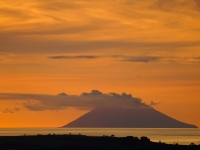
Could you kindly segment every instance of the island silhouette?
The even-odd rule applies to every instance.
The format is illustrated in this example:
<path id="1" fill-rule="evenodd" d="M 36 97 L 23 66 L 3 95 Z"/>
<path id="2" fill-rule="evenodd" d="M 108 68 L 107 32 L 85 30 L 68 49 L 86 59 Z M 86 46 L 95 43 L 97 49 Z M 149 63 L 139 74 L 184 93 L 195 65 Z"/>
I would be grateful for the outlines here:
<path id="1" fill-rule="evenodd" d="M 127 108 L 96 108 L 75 120 L 61 127 L 68 128 L 66 127 L 89 128 L 198 128 L 197 126 L 179 121 L 160 112 L 151 107 L 146 105 L 145 107 Z"/>

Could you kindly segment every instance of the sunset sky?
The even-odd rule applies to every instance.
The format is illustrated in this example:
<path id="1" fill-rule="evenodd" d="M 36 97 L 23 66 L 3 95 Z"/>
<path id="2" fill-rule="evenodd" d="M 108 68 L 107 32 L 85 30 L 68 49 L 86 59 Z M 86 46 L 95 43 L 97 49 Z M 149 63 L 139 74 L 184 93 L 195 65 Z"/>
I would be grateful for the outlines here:
<path id="1" fill-rule="evenodd" d="M 87 112 L 98 105 L 127 105 L 135 101 L 139 101 L 148 105 L 163 113 L 181 121 L 196 125 L 200 127 L 200 60 L 200 0 L 194 0 L 76 0 L 0 0 L 0 127 L 58 127 L 66 124 Z M 113 98 L 117 95 L 119 98 L 116 103 Z M 88 94 L 91 96 L 88 99 L 83 96 Z M 98 93 L 101 93 L 104 97 L 99 98 Z M 130 95 L 127 94 L 131 94 L 133 98 L 129 101 Z M 65 102 L 72 100 L 76 102 Z"/>

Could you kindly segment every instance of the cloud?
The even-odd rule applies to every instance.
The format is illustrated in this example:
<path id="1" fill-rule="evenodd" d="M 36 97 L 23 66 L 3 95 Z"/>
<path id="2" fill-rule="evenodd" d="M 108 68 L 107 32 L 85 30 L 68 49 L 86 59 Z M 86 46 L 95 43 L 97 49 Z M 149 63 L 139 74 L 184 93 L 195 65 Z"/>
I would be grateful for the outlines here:
<path id="1" fill-rule="evenodd" d="M 124 57 L 123 61 L 134 62 L 141 62 L 145 63 L 152 62 L 157 62 L 161 60 L 161 57 L 153 56 L 136 57 L 132 56 L 133 57 Z"/>
<path id="2" fill-rule="evenodd" d="M 147 63 L 151 62 L 166 63 L 177 63 L 184 64 L 188 63 L 195 64 L 200 64 L 200 57 L 174 57 L 158 56 L 122 56 L 122 61 L 133 62 L 138 62 Z"/>
<path id="3" fill-rule="evenodd" d="M 48 1 L 48 4 L 46 1 L 42 0 L 38 2 L 37 5 L 38 8 L 46 10 L 53 10 L 57 11 L 69 9 L 76 9 L 81 8 L 80 4 L 77 3 L 79 2 L 74 3 L 73 1 L 66 1 L 68 2 L 64 1 Z"/>
<path id="4" fill-rule="evenodd" d="M 200 64 L 200 57 L 181 57 L 173 56 L 175 57 L 171 56 L 172 57 L 166 56 L 118 56 L 115 58 L 121 58 L 122 61 L 137 63 L 137 62 L 144 63 L 171 63 L 188 64 Z"/>
<path id="5" fill-rule="evenodd" d="M 84 96 L 88 96 L 93 95 L 94 96 L 103 95 L 103 93 L 97 90 L 93 90 L 89 93 L 87 93 L 85 92 L 80 95 Z"/>
<path id="6" fill-rule="evenodd" d="M 0 52 L 0 57 L 4 57 L 9 56 L 11 55 L 8 53 Z"/>
<path id="7" fill-rule="evenodd" d="M 104 94 L 101 92 L 97 90 L 93 90 L 89 93 L 85 93 L 85 92 L 80 95 L 69 95 L 65 94 L 51 95 L 28 94 L 8 94 L 4 93 L 0 94 L 0 100 L 17 100 L 22 101 L 21 105 L 25 108 L 31 111 L 35 111 L 54 110 L 62 110 L 67 108 L 68 107 L 74 107 L 82 109 L 91 109 L 97 107 L 144 107 L 148 106 L 144 104 L 140 98 L 136 98 L 129 94 L 124 93 L 120 94 L 114 93 Z"/>
<path id="8" fill-rule="evenodd" d="M 197 6 L 200 12 L 200 1 L 199 0 L 195 0 Z"/>
<path id="9" fill-rule="evenodd" d="M 180 13 L 184 11 L 183 10 L 188 13 L 193 11 L 198 10 L 198 8 L 200 4 L 199 0 L 193 0 L 187 1 L 189 0 L 156 0 L 153 5 L 153 8 L 156 9 L 164 11 L 175 12 L 179 11 Z M 186 9 L 188 10 L 185 10 Z"/>
<path id="10" fill-rule="evenodd" d="M 0 60 L 4 60 L 6 58 L 10 57 L 11 55 L 12 54 L 1 52 L 0 53 Z"/>
<path id="11" fill-rule="evenodd" d="M 194 9 L 186 7 L 194 3 L 199 7 L 199 0 L 147 0 L 143 1 L 129 0 L 106 1 L 108 0 L 97 1 L 91 0 L 69 1 L 57 1 L 35 0 L 28 3 L 22 0 L 23 1 L 10 3 L 6 1 L 2 1 L 1 4 L 2 5 L 0 19 L 2 19 L 0 34 L 1 44 L 0 42 L 1 48 L 7 52 L 20 53 L 48 53 L 63 52 L 68 53 L 72 52 L 93 51 L 102 51 L 106 52 L 110 49 L 120 49 L 120 51 L 134 51 L 141 51 L 141 53 L 148 51 L 169 51 L 170 49 L 183 48 L 190 48 L 194 46 L 199 47 L 199 37 L 198 33 L 199 27 L 199 22 L 196 18 L 199 14 L 199 12 L 194 11 Z M 170 9 L 175 7 L 180 7 L 181 12 L 163 12 L 162 9 Z M 194 37 L 189 39 L 188 37 Z"/>
<path id="12" fill-rule="evenodd" d="M 197 57 L 180 57 L 174 56 L 169 57 L 163 56 L 137 56 L 119 55 L 85 55 L 56 55 L 54 56 L 48 56 L 49 59 L 91 59 L 91 60 L 95 59 L 106 58 L 110 58 L 114 59 L 128 62 L 141 63 L 183 63 L 181 64 L 190 63 L 200 63 L 200 57 L 196 56 Z"/>
<path id="13" fill-rule="evenodd" d="M 157 102 L 151 101 L 149 105 L 150 106 L 155 106 L 161 103 L 159 102 Z"/>
<path id="14" fill-rule="evenodd" d="M 59 93 L 58 96 L 68 96 L 66 93 L 62 92 L 63 93 Z"/>
<path id="15" fill-rule="evenodd" d="M 127 51 L 135 52 L 139 50 L 142 52 L 146 51 L 147 52 L 157 52 L 161 50 L 164 51 L 173 51 L 182 48 L 186 48 L 199 47 L 200 45 L 200 41 L 192 41 L 170 42 L 160 42 L 162 41 L 154 42 L 142 41 L 138 42 L 134 42 L 122 40 L 114 40 L 116 39 L 108 40 L 78 40 L 79 38 L 75 40 L 66 40 L 56 39 L 52 40 L 46 39 L 40 39 L 44 36 L 51 36 L 48 34 L 54 35 L 61 33 L 59 32 L 63 33 L 65 30 L 56 31 L 56 33 L 52 33 L 50 32 L 54 32 L 54 29 L 51 30 L 53 31 L 49 31 L 50 33 L 41 33 L 41 35 L 37 35 L 40 37 L 32 38 L 25 38 L 13 39 L 15 36 L 20 34 L 20 36 L 26 36 L 28 31 L 24 35 L 21 33 L 12 34 L 14 32 L 1 35 L 1 33 L 0 32 L 0 37 L 2 40 L 1 46 L 3 50 L 7 53 L 33 53 L 33 51 L 37 53 L 58 53 L 56 52 L 63 53 L 67 53 L 96 52 L 107 52 L 114 49 L 117 53 L 120 49 L 120 51 L 129 52 Z M 17 46 L 19 45 L 24 45 L 21 47 Z M 71 29 L 68 30 L 71 32 Z M 15 49 L 16 51 L 12 50 Z M 26 50 L 28 49 L 29 51 Z"/>
<path id="16" fill-rule="evenodd" d="M 84 55 L 70 56 L 61 55 L 59 56 L 49 56 L 50 59 L 93 59 L 100 58 L 100 56 L 90 55 Z"/>
<path id="17" fill-rule="evenodd" d="M 15 8 L 5 7 L 4 8 L 0 8 L 0 11 L 1 15 L 0 16 L 4 16 L 4 17 L 16 19 L 16 17 L 19 19 L 27 19 L 31 16 L 26 12 L 24 12 L 19 9 Z"/>
<path id="18" fill-rule="evenodd" d="M 20 111 L 20 109 L 16 107 L 14 108 L 7 108 L 2 111 L 2 113 L 14 113 L 18 111 Z"/>
<path id="19" fill-rule="evenodd" d="M 3 110 L 2 113 L 15 113 L 13 111 L 7 108 Z"/>
<path id="20" fill-rule="evenodd" d="M 5 56 L 10 55 L 8 53 L 0 52 L 0 56 L 4 56 L 7 55 Z"/>
<path id="21" fill-rule="evenodd" d="M 154 8 L 165 10 L 172 10 L 176 8 L 178 2 L 173 0 L 158 0 L 154 3 L 153 7 L 154 5 Z"/>

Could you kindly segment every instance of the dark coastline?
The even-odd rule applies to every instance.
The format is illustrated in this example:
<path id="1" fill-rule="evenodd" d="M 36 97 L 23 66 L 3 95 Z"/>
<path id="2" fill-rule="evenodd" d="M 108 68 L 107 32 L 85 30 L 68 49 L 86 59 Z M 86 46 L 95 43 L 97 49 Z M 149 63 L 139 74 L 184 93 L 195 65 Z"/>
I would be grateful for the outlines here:
<path id="1" fill-rule="evenodd" d="M 138 138 L 136 137 L 131 136 L 123 137 L 115 137 L 114 135 L 108 136 L 96 136 L 74 135 L 68 134 L 66 135 L 41 135 L 31 136 L 27 135 L 19 136 L 0 136 L 0 150 L 46 150 L 44 149 L 53 150 L 72 150 L 70 149 L 77 150 L 131 150 L 184 150 L 189 150 L 187 149 L 195 150 L 200 149 L 200 145 L 196 145 L 192 144 L 188 145 L 168 144 L 162 143 L 151 142 L 149 138 L 145 137 Z"/>

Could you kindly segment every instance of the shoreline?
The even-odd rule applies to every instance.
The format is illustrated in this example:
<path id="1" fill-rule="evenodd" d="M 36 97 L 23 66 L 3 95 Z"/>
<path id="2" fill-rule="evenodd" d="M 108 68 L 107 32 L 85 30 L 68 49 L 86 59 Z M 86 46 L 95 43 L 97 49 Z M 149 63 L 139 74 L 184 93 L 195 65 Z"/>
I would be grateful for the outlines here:
<path id="1" fill-rule="evenodd" d="M 161 129 L 141 128 L 137 129 L 133 128 L 117 128 L 119 129 L 111 128 L 60 128 L 15 128 L 11 129 L 5 128 L 4 129 L 0 129 L 0 136 L 20 136 L 25 134 L 28 135 L 35 135 L 42 134 L 40 135 L 54 134 L 59 135 L 72 133 L 71 134 L 79 134 L 90 136 L 97 136 L 110 135 L 114 134 L 116 138 L 117 137 L 135 136 L 140 137 L 144 135 L 150 138 L 152 142 L 157 142 L 161 141 L 166 143 L 169 144 L 177 143 L 181 145 L 188 145 L 193 142 L 196 144 L 200 144 L 200 130 L 198 129 L 174 129 L 169 128 L 165 129 Z"/>
<path id="2" fill-rule="evenodd" d="M 148 137 L 144 136 L 140 137 L 140 138 L 132 136 L 120 137 L 115 137 L 114 135 L 108 136 L 107 135 L 101 136 L 89 136 L 78 134 L 64 134 L 60 135 L 52 134 L 45 135 L 40 134 L 36 135 L 32 135 L 10 136 L 0 136 L 0 150 L 12 149 L 19 150 L 23 149 L 24 150 L 32 150 L 49 149 L 53 150 L 68 149 L 89 149 L 87 150 L 94 149 L 98 150 L 107 149 L 113 149 L 117 150 L 132 149 L 138 149 L 138 148 L 142 150 L 145 149 L 168 149 L 172 150 L 179 149 L 191 149 L 193 150 L 200 149 L 200 144 L 198 145 L 192 143 L 188 145 L 180 145 L 177 143 L 171 144 L 167 144 L 163 142 L 152 142 Z"/>

